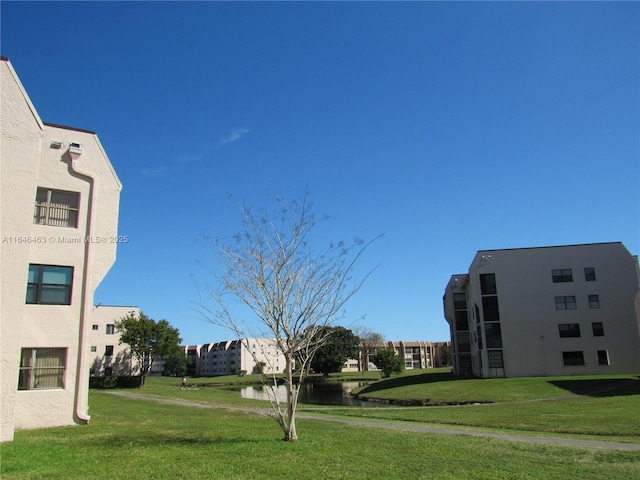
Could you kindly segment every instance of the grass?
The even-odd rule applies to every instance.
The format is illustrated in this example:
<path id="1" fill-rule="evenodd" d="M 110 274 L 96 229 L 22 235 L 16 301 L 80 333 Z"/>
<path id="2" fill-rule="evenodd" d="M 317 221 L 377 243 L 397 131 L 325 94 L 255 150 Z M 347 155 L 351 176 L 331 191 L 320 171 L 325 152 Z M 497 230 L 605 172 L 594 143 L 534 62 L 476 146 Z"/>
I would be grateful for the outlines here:
<path id="1" fill-rule="evenodd" d="M 251 413 L 219 409 L 208 410 L 167 405 L 116 397 L 102 391 L 90 391 L 92 421 L 89 425 L 16 432 L 14 442 L 1 445 L 1 479 L 184 479 L 197 477 L 235 479 L 362 479 L 366 478 L 517 479 L 608 479 L 613 478 L 640 479 L 640 453 L 551 446 L 469 437 L 413 433 L 346 425 L 307 419 L 298 421 L 300 441 L 293 444 L 282 442 L 280 429 L 272 419 Z M 614 425 L 616 439 L 639 442 L 640 430 L 637 423 L 640 396 L 635 388 L 636 377 L 580 378 L 588 383 L 575 383 L 575 378 L 551 379 L 502 379 L 496 382 L 481 380 L 469 390 L 489 401 L 505 399 L 502 403 L 453 407 L 412 407 L 397 409 L 326 408 L 320 410 L 335 415 L 363 416 L 431 423 L 470 424 L 478 427 L 531 431 L 540 419 L 549 418 L 536 430 L 541 433 L 570 430 L 572 434 L 603 436 L 607 428 L 596 426 L 596 416 Z M 176 379 L 152 378 L 143 391 L 129 390 L 133 393 L 187 399 L 207 404 L 242 406 L 265 406 L 264 402 L 240 399 L 237 393 L 214 387 L 181 390 Z M 421 373 L 392 379 L 368 390 L 380 396 L 407 397 L 407 388 L 420 398 L 433 397 L 449 390 L 454 397 L 469 385 L 469 380 L 444 379 L 425 381 L 419 388 Z M 204 379 L 190 379 L 191 385 Z"/>

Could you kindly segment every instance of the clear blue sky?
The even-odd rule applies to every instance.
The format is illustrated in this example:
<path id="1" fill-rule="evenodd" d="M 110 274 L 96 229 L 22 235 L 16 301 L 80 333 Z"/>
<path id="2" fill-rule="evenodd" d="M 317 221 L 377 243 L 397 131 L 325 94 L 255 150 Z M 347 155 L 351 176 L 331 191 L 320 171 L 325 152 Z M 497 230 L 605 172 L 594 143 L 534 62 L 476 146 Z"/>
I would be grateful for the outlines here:
<path id="1" fill-rule="evenodd" d="M 1 51 L 11 60 L 42 120 L 96 131 L 122 182 L 119 232 L 130 240 L 119 246 L 116 263 L 98 290 L 94 301 L 112 305 L 136 305 L 155 319 L 165 318 L 179 328 L 186 344 L 230 339 L 230 333 L 200 320 L 193 303 L 198 300 L 191 274 L 206 284 L 208 275 L 195 261 L 212 264 L 210 252 L 196 241 L 204 235 L 223 236 L 238 232 L 241 204 L 264 205 L 269 191 L 294 199 L 308 186 L 317 212 L 330 215 L 318 238 L 335 240 L 386 235 L 369 249 L 357 272 L 380 266 L 347 308 L 348 321 L 377 330 L 390 340 L 447 340 L 449 336 L 442 310 L 443 290 L 451 274 L 466 272 L 476 250 L 615 241 L 622 241 L 633 254 L 640 254 L 640 111 L 640 4 L 636 2 L 309 3 L 33 2 L 1 2 Z"/>

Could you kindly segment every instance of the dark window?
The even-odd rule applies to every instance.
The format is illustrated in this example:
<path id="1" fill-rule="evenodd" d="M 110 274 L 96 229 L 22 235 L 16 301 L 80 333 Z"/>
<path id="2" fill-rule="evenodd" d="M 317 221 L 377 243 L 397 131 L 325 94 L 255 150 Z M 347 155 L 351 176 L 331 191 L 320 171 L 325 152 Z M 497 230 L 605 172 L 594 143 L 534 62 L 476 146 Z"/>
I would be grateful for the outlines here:
<path id="1" fill-rule="evenodd" d="M 467 333 L 456 334 L 457 347 L 457 351 L 460 353 L 467 353 L 471 351 L 469 334 Z"/>
<path id="2" fill-rule="evenodd" d="M 564 338 L 573 337 L 581 337 L 580 330 L 580 325 L 576 323 L 571 323 L 569 324 L 560 324 L 558 325 L 560 337 Z"/>
<path id="3" fill-rule="evenodd" d="M 112 376 L 113 374 L 113 367 L 105 367 L 104 371 L 104 375 L 107 376 Z"/>
<path id="4" fill-rule="evenodd" d="M 572 273 L 572 269 L 552 269 L 552 279 L 554 283 L 572 282 L 573 280 Z"/>
<path id="5" fill-rule="evenodd" d="M 563 358 L 563 362 L 564 366 L 585 365 L 584 359 L 584 355 L 582 351 L 570 351 L 568 352 L 562 352 Z"/>
<path id="6" fill-rule="evenodd" d="M 453 295 L 454 301 L 454 309 L 457 310 L 466 310 L 467 307 L 466 302 L 466 295 L 463 293 L 456 293 Z"/>
<path id="7" fill-rule="evenodd" d="M 91 352 L 97 352 L 97 347 L 95 346 L 91 346 L 90 349 Z"/>
<path id="8" fill-rule="evenodd" d="M 79 199 L 79 193 L 53 190 L 44 188 L 38 188 L 36 196 L 34 219 L 35 224 L 76 228 L 77 226 Z"/>
<path id="9" fill-rule="evenodd" d="M 490 350 L 487 352 L 488 358 L 488 368 L 504 368 L 503 355 L 502 350 Z"/>
<path id="10" fill-rule="evenodd" d="M 500 319 L 498 305 L 498 301 L 497 296 L 490 296 L 486 297 L 482 297 L 482 303 L 483 309 L 484 321 L 499 321 Z"/>
<path id="11" fill-rule="evenodd" d="M 92 326 L 92 330 L 96 331 L 99 330 L 99 325 L 97 324 L 93 324 Z"/>
<path id="12" fill-rule="evenodd" d="M 476 327 L 476 331 L 478 347 L 479 349 L 483 349 L 483 338 L 482 334 L 481 325 L 479 322 Z"/>
<path id="13" fill-rule="evenodd" d="M 107 324 L 106 327 L 106 334 L 110 334 L 110 335 L 115 333 L 115 325 L 113 324 Z"/>
<path id="14" fill-rule="evenodd" d="M 29 264 L 27 292 L 26 297 L 26 304 L 40 304 L 71 305 L 71 290 L 73 274 L 73 267 L 42 265 Z"/>
<path id="15" fill-rule="evenodd" d="M 43 348 L 39 349 L 23 348 L 21 352 L 21 358 L 19 372 L 19 380 L 18 389 L 20 390 L 64 388 L 64 379 L 66 359 L 66 348 Z"/>
<path id="16" fill-rule="evenodd" d="M 461 331 L 469 330 L 469 328 L 468 315 L 466 311 L 455 311 L 455 315 L 456 329 L 457 331 Z"/>
<path id="17" fill-rule="evenodd" d="M 576 310 L 577 308 L 575 296 L 559 296 L 555 298 L 556 310 Z"/>
<path id="18" fill-rule="evenodd" d="M 592 324 L 592 328 L 593 336 L 604 336 L 604 332 L 603 323 L 601 322 L 593 322 Z"/>
<path id="19" fill-rule="evenodd" d="M 606 350 L 599 350 L 598 349 L 597 354 L 598 365 L 610 365 L 609 360 L 608 351 Z"/>
<path id="20" fill-rule="evenodd" d="M 110 345 L 107 345 L 105 349 L 105 356 L 113 356 L 114 346 Z"/>
<path id="21" fill-rule="evenodd" d="M 598 309 L 600 308 L 599 295 L 588 295 L 589 307 L 591 309 Z"/>
<path id="22" fill-rule="evenodd" d="M 596 279 L 595 268 L 591 267 L 586 267 L 584 268 L 585 280 L 588 281 L 595 281 Z"/>
<path id="23" fill-rule="evenodd" d="M 482 296 L 483 295 L 497 294 L 497 288 L 496 283 L 495 274 L 491 273 L 492 274 L 480 274 L 480 282 Z"/>
<path id="24" fill-rule="evenodd" d="M 501 331 L 501 327 L 500 323 L 485 323 L 485 339 L 487 348 L 502 348 Z"/>

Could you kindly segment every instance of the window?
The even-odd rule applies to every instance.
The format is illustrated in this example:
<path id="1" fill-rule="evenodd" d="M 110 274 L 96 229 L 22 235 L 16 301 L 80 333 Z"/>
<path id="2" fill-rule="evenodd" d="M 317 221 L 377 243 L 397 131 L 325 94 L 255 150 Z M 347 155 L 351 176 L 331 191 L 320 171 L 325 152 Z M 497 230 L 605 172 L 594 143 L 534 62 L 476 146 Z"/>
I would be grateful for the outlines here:
<path id="1" fill-rule="evenodd" d="M 19 390 L 48 389 L 64 388 L 64 380 L 66 357 L 66 348 L 43 348 L 39 349 L 23 348 L 21 352 L 21 359 L 19 373 Z"/>
<path id="2" fill-rule="evenodd" d="M 115 325 L 113 324 L 107 324 L 106 327 L 106 334 L 107 334 L 111 335 L 115 333 Z"/>
<path id="3" fill-rule="evenodd" d="M 453 297 L 454 301 L 454 309 L 457 310 L 466 310 L 467 306 L 466 301 L 466 294 L 462 293 L 454 293 Z"/>
<path id="4" fill-rule="evenodd" d="M 92 352 L 97 352 L 97 347 L 95 346 L 91 346 L 90 349 L 91 352 L 94 353 Z"/>
<path id="5" fill-rule="evenodd" d="M 592 328 L 593 336 L 604 336 L 603 322 L 593 322 L 592 324 Z"/>
<path id="6" fill-rule="evenodd" d="M 46 304 L 67 305 L 71 305 L 71 289 L 73 273 L 73 267 L 42 265 L 37 265 L 29 265 L 26 304 Z"/>
<path id="7" fill-rule="evenodd" d="M 495 274 L 480 274 L 480 282 L 482 296 L 483 295 L 497 294 L 497 288 L 496 283 Z"/>
<path id="8" fill-rule="evenodd" d="M 552 269 L 552 277 L 553 283 L 573 282 L 572 271 L 571 269 Z"/>
<path id="9" fill-rule="evenodd" d="M 576 310 L 577 308 L 575 296 L 559 296 L 555 298 L 556 310 Z"/>
<path id="10" fill-rule="evenodd" d="M 469 328 L 468 315 L 466 311 L 456 311 L 454 312 L 455 318 L 456 330 L 459 331 L 464 331 L 469 330 Z"/>
<path id="11" fill-rule="evenodd" d="M 585 281 L 594 281 L 596 280 L 595 269 L 592 267 L 585 267 L 584 270 L 585 277 Z"/>
<path id="12" fill-rule="evenodd" d="M 92 326 L 92 330 L 96 331 L 99 330 L 99 325 L 97 324 L 93 324 Z"/>
<path id="13" fill-rule="evenodd" d="M 504 368 L 503 355 L 502 350 L 490 350 L 487 352 L 488 362 L 488 368 Z"/>
<path id="14" fill-rule="evenodd" d="M 68 227 L 76 228 L 78 219 L 79 197 L 79 193 L 54 190 L 43 188 L 37 188 L 34 217 L 34 224 Z"/>
<path id="15" fill-rule="evenodd" d="M 561 338 L 576 337 L 581 337 L 580 330 L 580 325 L 576 323 L 572 323 L 568 324 L 558 324 L 559 330 L 559 334 Z"/>
<path id="16" fill-rule="evenodd" d="M 584 359 L 584 355 L 582 351 L 570 351 L 568 352 L 562 352 L 563 358 L 563 362 L 564 366 L 585 365 Z"/>
<path id="17" fill-rule="evenodd" d="M 501 331 L 501 327 L 500 323 L 485 323 L 485 339 L 487 348 L 502 348 Z"/>
<path id="18" fill-rule="evenodd" d="M 600 308 L 599 295 L 588 295 L 589 307 L 591 309 L 598 309 Z"/>
<path id="19" fill-rule="evenodd" d="M 597 353 L 597 357 L 598 365 L 610 365 L 609 360 L 608 351 L 606 350 L 599 350 L 595 353 Z"/>
<path id="20" fill-rule="evenodd" d="M 112 345 L 107 345 L 105 349 L 105 356 L 113 356 L 113 352 L 114 348 Z"/>
<path id="21" fill-rule="evenodd" d="M 498 296 L 488 296 L 486 297 L 482 297 L 482 304 L 484 319 L 484 321 L 498 321 L 500 320 L 498 304 Z"/>

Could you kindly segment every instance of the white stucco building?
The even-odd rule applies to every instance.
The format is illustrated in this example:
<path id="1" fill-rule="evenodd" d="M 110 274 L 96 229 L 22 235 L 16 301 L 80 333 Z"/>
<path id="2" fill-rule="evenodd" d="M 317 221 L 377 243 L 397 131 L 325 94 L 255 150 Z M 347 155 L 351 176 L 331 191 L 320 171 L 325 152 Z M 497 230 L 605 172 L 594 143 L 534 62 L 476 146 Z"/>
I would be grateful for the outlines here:
<path id="1" fill-rule="evenodd" d="M 452 276 L 446 287 L 444 297 L 444 313 L 451 332 L 454 370 L 456 374 L 484 377 L 555 376 L 568 375 L 640 373 L 640 278 L 637 256 L 633 256 L 621 242 L 608 243 L 478 251 L 467 273 Z"/>
<path id="2" fill-rule="evenodd" d="M 89 422 L 88 397 L 90 338 L 94 291 L 114 263 L 116 254 L 118 213 L 121 184 L 96 134 L 90 131 L 44 123 L 32 104 L 9 60 L 3 57 L 0 61 L 1 112 L 0 195 L 1 277 L 0 281 L 1 441 L 13 440 L 14 429 L 36 428 Z"/>

